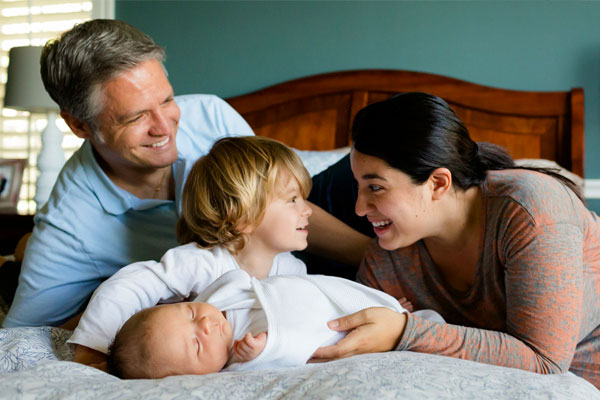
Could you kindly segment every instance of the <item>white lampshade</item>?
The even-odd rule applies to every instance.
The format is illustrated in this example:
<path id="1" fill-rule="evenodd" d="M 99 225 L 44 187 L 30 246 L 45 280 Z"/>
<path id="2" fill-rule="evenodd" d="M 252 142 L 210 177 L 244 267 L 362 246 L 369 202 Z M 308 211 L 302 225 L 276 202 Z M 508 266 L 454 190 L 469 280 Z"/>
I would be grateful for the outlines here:
<path id="1" fill-rule="evenodd" d="M 9 52 L 9 62 L 7 76 L 7 82 L 5 88 L 4 107 L 24 111 L 28 111 L 38 113 L 44 113 L 48 111 L 58 111 L 58 105 L 53 101 L 44 88 L 41 77 L 40 68 L 40 59 L 42 48 L 41 46 L 12 47 Z"/>
<path id="2" fill-rule="evenodd" d="M 41 135 L 42 148 L 37 158 L 37 167 L 40 173 L 36 181 L 36 193 L 34 199 L 39 209 L 49 198 L 52 188 L 65 161 L 62 146 L 62 134 L 56 126 L 56 120 L 59 107 L 50 97 L 43 86 L 40 70 L 40 59 L 42 47 L 26 46 L 24 47 L 12 47 L 9 52 L 9 63 L 5 90 L 4 107 L 24 111 L 47 114 L 47 124 Z"/>

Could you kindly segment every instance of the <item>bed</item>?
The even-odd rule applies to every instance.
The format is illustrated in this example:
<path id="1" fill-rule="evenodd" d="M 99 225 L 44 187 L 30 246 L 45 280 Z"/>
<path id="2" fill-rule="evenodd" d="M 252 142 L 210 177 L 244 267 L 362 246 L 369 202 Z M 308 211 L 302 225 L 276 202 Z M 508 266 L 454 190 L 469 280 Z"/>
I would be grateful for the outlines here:
<path id="1" fill-rule="evenodd" d="M 573 374 L 541 375 L 524 371 L 440 356 L 407 352 L 362 355 L 323 364 L 312 364 L 298 368 L 240 373 L 222 373 L 205 376 L 181 376 L 152 381 L 123 381 L 93 368 L 69 362 L 73 350 L 66 342 L 71 332 L 57 327 L 0 329 L 0 399 L 29 398 L 153 398 L 160 399 L 183 398 L 239 399 L 300 398 L 412 398 L 465 399 L 480 398 L 513 399 L 517 398 L 600 399 L 600 392 L 589 383 Z M 316 174 L 346 154 L 351 143 L 349 133 L 353 117 L 360 108 L 399 92 L 423 91 L 435 94 L 447 100 L 465 122 L 475 140 L 494 142 L 505 146 L 516 159 L 526 159 L 525 163 L 550 162 L 576 177 L 584 174 L 584 122 L 583 90 L 577 88 L 560 92 L 531 92 L 497 89 L 437 75 L 416 72 L 389 70 L 363 70 L 328 73 L 285 82 L 262 90 L 228 99 L 259 135 L 276 138 L 298 149 L 312 174 Z"/>

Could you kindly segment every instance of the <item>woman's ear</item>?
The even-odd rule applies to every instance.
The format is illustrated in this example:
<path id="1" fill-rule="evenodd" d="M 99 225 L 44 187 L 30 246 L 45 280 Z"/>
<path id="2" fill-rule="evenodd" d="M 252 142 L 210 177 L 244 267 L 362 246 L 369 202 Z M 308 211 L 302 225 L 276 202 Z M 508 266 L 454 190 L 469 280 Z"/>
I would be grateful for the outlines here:
<path id="1" fill-rule="evenodd" d="M 432 195 L 433 200 L 438 200 L 442 198 L 448 191 L 452 186 L 452 175 L 450 171 L 446 168 L 436 168 L 431 174 L 429 178 L 432 188 Z"/>
<path id="2" fill-rule="evenodd" d="M 59 113 L 65 122 L 76 136 L 83 139 L 87 139 L 92 138 L 92 131 L 88 124 L 73 116 L 64 110 Z"/>

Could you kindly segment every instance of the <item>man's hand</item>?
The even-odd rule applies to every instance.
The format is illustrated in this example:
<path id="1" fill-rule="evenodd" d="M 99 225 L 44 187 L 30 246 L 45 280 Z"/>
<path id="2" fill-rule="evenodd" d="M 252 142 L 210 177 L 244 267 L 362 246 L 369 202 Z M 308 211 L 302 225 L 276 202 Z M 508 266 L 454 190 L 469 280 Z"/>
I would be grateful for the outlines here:
<path id="1" fill-rule="evenodd" d="M 327 326 L 336 331 L 350 331 L 346 337 L 334 345 L 317 349 L 309 362 L 323 362 L 351 356 L 358 354 L 389 351 L 396 348 L 403 334 L 407 320 L 407 315 L 382 307 L 366 308 L 356 313 L 329 322 Z"/>
<path id="2" fill-rule="evenodd" d="M 267 339 L 267 332 L 260 333 L 254 338 L 249 331 L 242 340 L 238 341 L 239 340 L 234 341 L 233 350 L 234 355 L 232 361 L 233 362 L 244 362 L 249 361 L 257 357 L 265 348 Z"/>
<path id="3" fill-rule="evenodd" d="M 94 367 L 108 373 L 107 356 L 103 353 L 93 349 L 81 345 L 77 345 L 76 347 L 74 356 L 72 360 L 74 362 Z"/>

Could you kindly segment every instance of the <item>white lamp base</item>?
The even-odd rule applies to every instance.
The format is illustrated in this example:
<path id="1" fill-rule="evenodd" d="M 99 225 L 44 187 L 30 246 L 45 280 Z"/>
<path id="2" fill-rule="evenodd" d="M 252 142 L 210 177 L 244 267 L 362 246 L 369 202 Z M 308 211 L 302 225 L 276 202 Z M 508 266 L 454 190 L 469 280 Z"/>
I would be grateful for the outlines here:
<path id="1" fill-rule="evenodd" d="M 56 125 L 57 112 L 47 112 L 47 124 L 41 135 L 41 143 L 42 147 L 37 159 L 37 167 L 40 173 L 37 179 L 36 186 L 36 193 L 34 197 L 38 211 L 46 202 L 49 198 L 52 189 L 57 179 L 59 173 L 65 161 L 64 153 L 62 147 L 62 139 L 63 135 Z"/>

